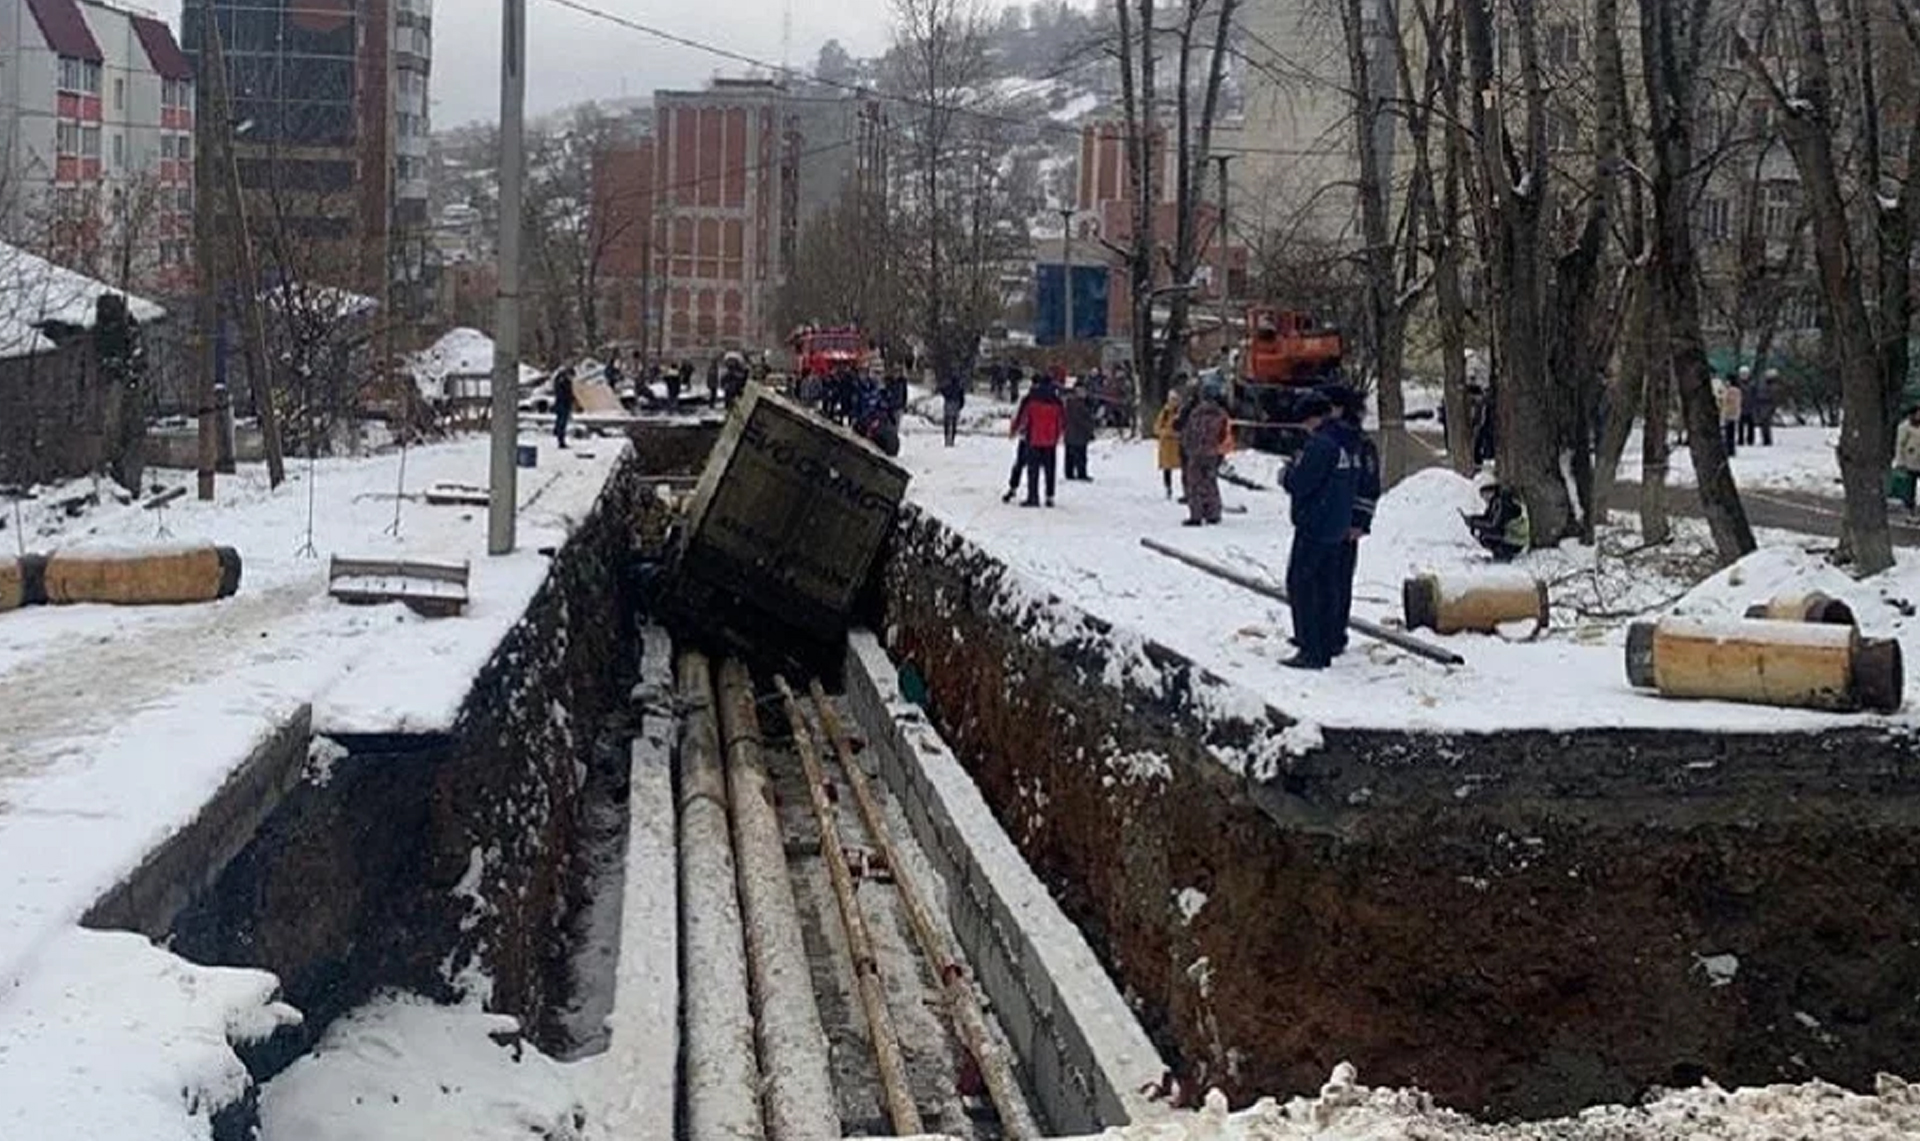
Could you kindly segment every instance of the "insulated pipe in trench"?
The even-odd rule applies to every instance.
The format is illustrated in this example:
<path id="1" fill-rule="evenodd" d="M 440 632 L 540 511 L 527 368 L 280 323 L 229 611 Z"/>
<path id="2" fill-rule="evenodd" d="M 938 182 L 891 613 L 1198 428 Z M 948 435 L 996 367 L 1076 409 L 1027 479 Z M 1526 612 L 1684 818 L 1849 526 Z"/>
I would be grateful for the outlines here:
<path id="1" fill-rule="evenodd" d="M 1003 1136 L 1010 1141 L 1031 1141 L 1041 1136 L 1010 1060 L 990 1031 L 966 967 L 934 919 L 934 915 L 894 847 L 888 825 L 844 730 L 819 681 L 814 679 L 809 690 L 824 733 L 832 743 L 868 831 L 891 872 L 923 956 L 941 980 L 947 1007 L 958 1035 L 976 1063 L 1000 1119 Z"/>
<path id="2" fill-rule="evenodd" d="M 887 1005 L 885 986 L 841 842 L 835 811 L 827 795 L 825 774 L 814 745 L 811 730 L 785 678 L 776 676 L 775 684 L 782 697 L 804 772 L 821 841 L 821 851 L 837 900 L 858 995 L 862 1003 L 889 1118 L 897 1136 L 917 1136 L 924 1130 L 912 1093 L 901 1045 Z"/>
<path id="3" fill-rule="evenodd" d="M 837 1141 L 842 1136 L 828 1065 L 828 1046 L 819 1015 L 772 789 L 762 760 L 756 705 L 750 674 L 738 660 L 727 659 L 719 672 L 719 705 L 741 906 L 743 910 L 760 1063 L 766 1078 L 764 1108 L 769 1141 Z"/>
<path id="4" fill-rule="evenodd" d="M 678 799 L 680 924 L 684 1105 L 687 1141 L 760 1141 L 766 1136 L 758 1099 L 759 1075 L 755 1060 L 753 1015 L 748 1002 L 748 974 L 727 808 L 727 788 L 719 741 L 709 663 L 703 655 L 688 651 L 678 659 L 678 693 L 684 713 L 680 743 Z"/>

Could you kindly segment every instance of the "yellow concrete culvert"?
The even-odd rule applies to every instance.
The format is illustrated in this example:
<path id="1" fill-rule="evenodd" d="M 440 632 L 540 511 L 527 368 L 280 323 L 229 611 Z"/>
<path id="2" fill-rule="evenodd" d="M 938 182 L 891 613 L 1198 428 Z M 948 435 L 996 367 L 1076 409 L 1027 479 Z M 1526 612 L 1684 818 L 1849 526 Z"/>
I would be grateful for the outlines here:
<path id="1" fill-rule="evenodd" d="M 1764 602 L 1754 604 L 1746 610 L 1745 617 L 1749 619 L 1766 619 L 1808 623 L 1853 626 L 1857 624 L 1854 613 L 1845 602 L 1818 591 L 1812 591 L 1802 594 L 1777 596 Z"/>
<path id="2" fill-rule="evenodd" d="M 1408 629 L 1428 628 L 1443 635 L 1466 632 L 1498 633 L 1505 624 L 1529 620 L 1535 624 L 1533 634 L 1544 632 L 1550 622 L 1548 587 L 1524 571 L 1508 569 L 1449 574 L 1427 573 L 1408 578 L 1403 582 L 1403 605 L 1405 624 Z"/>
<path id="3" fill-rule="evenodd" d="M 1713 620 L 1668 617 L 1655 622 L 1634 623 L 1629 629 L 1626 650 L 1626 670 L 1630 684 L 1674 698 L 1710 699 L 1836 711 L 1896 712 L 1903 703 L 1904 677 L 1901 647 L 1896 640 L 1863 638 L 1853 626 L 1767 619 Z"/>
<path id="4" fill-rule="evenodd" d="M 43 578 L 46 559 L 42 556 L 29 554 L 18 558 L 0 558 L 0 614 L 5 612 L 44 601 Z"/>
<path id="5" fill-rule="evenodd" d="M 46 557 L 44 573 L 44 600 L 50 604 L 97 603 L 120 605 L 156 605 L 206 602 L 233 595 L 239 589 L 242 567 L 240 554 L 231 547 L 199 546 L 134 550 L 56 552 Z"/>

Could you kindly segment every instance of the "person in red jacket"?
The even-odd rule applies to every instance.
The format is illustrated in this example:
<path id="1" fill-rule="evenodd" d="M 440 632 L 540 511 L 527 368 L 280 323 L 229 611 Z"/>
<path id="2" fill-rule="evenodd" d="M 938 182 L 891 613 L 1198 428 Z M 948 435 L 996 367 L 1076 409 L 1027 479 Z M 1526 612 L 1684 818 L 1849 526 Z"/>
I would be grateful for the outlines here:
<path id="1" fill-rule="evenodd" d="M 1053 507 L 1056 487 L 1056 452 L 1065 430 L 1065 409 L 1054 379 L 1044 375 L 1038 378 L 1020 405 L 1013 422 L 1012 433 L 1023 442 L 1028 490 L 1022 506 L 1035 508 L 1041 505 L 1039 492 L 1042 473 L 1045 478 L 1045 506 Z"/>

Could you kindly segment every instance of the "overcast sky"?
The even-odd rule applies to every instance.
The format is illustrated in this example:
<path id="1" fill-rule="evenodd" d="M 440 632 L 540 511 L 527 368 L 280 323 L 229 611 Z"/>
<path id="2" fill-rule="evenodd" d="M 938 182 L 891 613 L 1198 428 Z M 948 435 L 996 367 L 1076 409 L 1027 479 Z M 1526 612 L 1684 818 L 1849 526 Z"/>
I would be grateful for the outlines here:
<path id="1" fill-rule="evenodd" d="M 717 71 L 739 75 L 745 68 L 706 53 L 683 47 L 541 0 L 528 0 L 527 107 L 534 116 L 585 100 L 647 94 L 657 88 L 700 86 Z M 501 15 L 498 0 L 435 0 L 431 89 L 433 124 L 438 129 L 498 116 Z M 594 7 L 757 58 L 781 62 L 783 0 L 585 0 Z M 855 56 L 879 52 L 891 38 L 887 0 L 792 0 L 792 64 L 809 66 L 823 41 L 837 37 Z M 180 0 L 167 0 L 177 31 Z"/>

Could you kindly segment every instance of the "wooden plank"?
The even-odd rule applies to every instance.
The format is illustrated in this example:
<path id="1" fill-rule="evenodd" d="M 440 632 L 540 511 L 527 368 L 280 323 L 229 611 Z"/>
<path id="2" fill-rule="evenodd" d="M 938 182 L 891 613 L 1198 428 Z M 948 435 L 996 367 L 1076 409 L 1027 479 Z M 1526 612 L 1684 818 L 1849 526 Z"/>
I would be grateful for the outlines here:
<path id="1" fill-rule="evenodd" d="M 470 564 L 466 562 L 457 564 L 410 560 L 344 558 L 335 555 L 330 559 L 329 580 L 347 577 L 389 578 L 417 578 L 435 581 L 458 583 L 463 587 L 470 581 Z"/>

